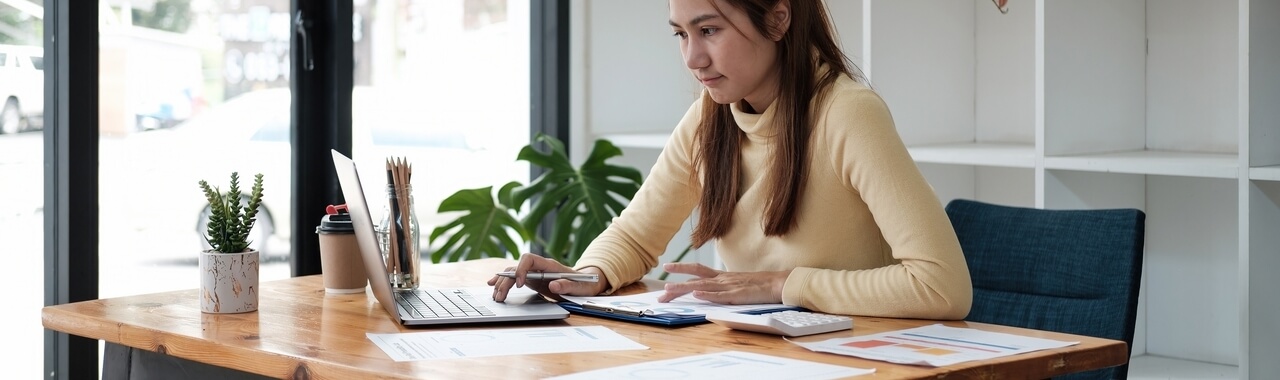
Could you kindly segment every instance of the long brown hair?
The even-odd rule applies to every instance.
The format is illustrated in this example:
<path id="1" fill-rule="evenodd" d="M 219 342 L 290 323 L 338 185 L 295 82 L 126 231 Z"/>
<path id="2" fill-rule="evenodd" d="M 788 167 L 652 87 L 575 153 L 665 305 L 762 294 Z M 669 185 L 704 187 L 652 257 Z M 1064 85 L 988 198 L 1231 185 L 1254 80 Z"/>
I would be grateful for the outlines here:
<path id="1" fill-rule="evenodd" d="M 857 69 L 840 49 L 826 9 L 821 0 L 722 0 L 747 14 L 755 30 L 766 36 L 778 36 L 767 15 L 781 1 L 789 1 L 791 14 L 790 25 L 778 42 L 776 71 L 779 76 L 779 93 L 775 104 L 777 116 L 774 121 L 778 133 L 773 148 L 774 157 L 768 184 L 769 196 L 764 215 L 764 230 L 767 236 L 782 236 L 795 225 L 798 202 L 807 179 L 809 140 L 815 118 L 811 109 L 817 103 L 841 74 L 863 81 Z M 745 133 L 735 124 L 729 104 L 717 104 L 704 91 L 701 124 L 696 132 L 694 145 L 698 148 L 693 163 L 700 171 L 704 184 L 699 205 L 699 220 L 692 234 L 693 245 L 698 248 L 710 240 L 724 235 L 731 224 L 740 186 L 740 144 Z M 825 64 L 828 70 L 817 78 L 817 68 Z M 714 0 L 708 0 L 722 14 Z"/>

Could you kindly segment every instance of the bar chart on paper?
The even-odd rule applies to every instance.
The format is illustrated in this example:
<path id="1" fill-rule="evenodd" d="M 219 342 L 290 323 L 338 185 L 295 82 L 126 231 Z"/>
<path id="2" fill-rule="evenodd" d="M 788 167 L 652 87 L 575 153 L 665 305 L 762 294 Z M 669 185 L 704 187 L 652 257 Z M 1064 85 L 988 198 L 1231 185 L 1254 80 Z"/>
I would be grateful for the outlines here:
<path id="1" fill-rule="evenodd" d="M 857 337 L 835 338 L 817 342 L 792 342 L 813 351 L 826 352 L 902 364 L 923 365 L 938 367 L 969 361 L 987 359 L 1047 349 L 1070 346 L 1078 343 L 1051 340 L 965 328 L 957 328 L 937 324 L 916 328 Z"/>

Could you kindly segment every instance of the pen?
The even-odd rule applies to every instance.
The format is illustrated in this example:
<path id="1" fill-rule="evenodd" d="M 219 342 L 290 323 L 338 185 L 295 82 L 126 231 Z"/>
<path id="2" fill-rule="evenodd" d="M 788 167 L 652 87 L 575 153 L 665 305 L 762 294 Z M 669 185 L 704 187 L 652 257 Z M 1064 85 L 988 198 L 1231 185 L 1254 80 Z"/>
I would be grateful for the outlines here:
<path id="1" fill-rule="evenodd" d="M 598 282 L 598 275 L 594 274 L 559 272 L 528 272 L 525 279 L 536 280 L 543 280 L 566 279 L 579 282 Z M 502 277 L 515 278 L 515 272 L 509 271 L 495 274 Z"/>

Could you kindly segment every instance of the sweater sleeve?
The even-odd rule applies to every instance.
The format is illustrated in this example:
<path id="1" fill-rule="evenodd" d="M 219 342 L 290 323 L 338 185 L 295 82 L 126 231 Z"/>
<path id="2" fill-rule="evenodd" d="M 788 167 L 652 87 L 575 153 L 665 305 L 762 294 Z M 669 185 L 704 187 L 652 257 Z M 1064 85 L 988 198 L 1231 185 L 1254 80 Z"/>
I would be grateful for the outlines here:
<path id="1" fill-rule="evenodd" d="M 888 108 L 878 95 L 866 88 L 847 89 L 832 92 L 824 122 L 815 129 L 815 140 L 828 155 L 818 154 L 819 159 L 829 158 L 837 176 L 865 203 L 891 252 L 895 263 L 879 268 L 847 271 L 813 268 L 795 268 L 784 284 L 783 303 L 834 313 L 893 317 L 938 319 L 962 319 L 968 314 L 972 300 L 972 289 L 968 269 L 953 228 L 939 200 L 913 161 L 896 131 Z M 864 252 L 848 252 L 842 254 L 879 254 Z"/>
<path id="2" fill-rule="evenodd" d="M 692 150 L 694 133 L 700 121 L 701 104 L 701 100 L 694 102 L 675 129 L 641 187 L 628 205 L 597 238 L 591 242 L 575 265 L 578 270 L 588 267 L 598 267 L 610 283 L 604 294 L 609 294 L 624 286 L 639 280 L 656 266 L 670 241 L 687 219 L 695 206 L 700 188 L 699 180 L 692 177 Z"/>

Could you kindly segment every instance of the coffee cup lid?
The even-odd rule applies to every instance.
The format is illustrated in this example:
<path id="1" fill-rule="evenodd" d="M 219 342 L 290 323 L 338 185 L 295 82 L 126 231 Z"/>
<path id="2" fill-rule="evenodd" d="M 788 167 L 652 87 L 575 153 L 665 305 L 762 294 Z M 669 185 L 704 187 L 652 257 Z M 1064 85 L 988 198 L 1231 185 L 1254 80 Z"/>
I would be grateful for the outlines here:
<path id="1" fill-rule="evenodd" d="M 341 234 L 354 233 L 354 228 L 349 214 L 335 214 L 333 215 L 325 215 L 317 228 L 316 233 L 323 234 Z"/>

